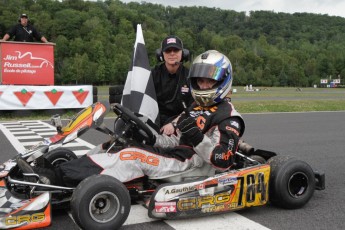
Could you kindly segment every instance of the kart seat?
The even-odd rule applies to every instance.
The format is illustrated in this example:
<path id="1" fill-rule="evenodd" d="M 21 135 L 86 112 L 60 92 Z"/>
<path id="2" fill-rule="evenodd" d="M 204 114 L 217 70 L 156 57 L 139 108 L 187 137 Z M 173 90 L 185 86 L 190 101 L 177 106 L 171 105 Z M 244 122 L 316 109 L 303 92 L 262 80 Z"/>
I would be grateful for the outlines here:
<path id="1" fill-rule="evenodd" d="M 214 176 L 216 171 L 210 164 L 205 163 L 200 167 L 196 167 L 186 170 L 186 171 L 168 175 L 166 176 L 150 176 L 149 179 L 158 180 L 162 180 L 166 182 L 179 182 L 189 180 L 193 180 L 202 177 L 207 177 Z"/>

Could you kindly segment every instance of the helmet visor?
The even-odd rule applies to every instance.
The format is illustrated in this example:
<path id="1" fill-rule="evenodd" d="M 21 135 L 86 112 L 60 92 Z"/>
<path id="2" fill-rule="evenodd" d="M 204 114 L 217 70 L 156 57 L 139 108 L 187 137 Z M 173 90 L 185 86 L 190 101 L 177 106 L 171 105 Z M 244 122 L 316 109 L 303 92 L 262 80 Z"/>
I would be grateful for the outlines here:
<path id="1" fill-rule="evenodd" d="M 214 65 L 205 63 L 195 63 L 197 64 L 193 64 L 189 74 L 190 79 L 191 78 L 195 78 L 199 77 L 212 79 L 218 81 L 220 81 L 224 79 L 225 73 L 226 70 L 224 68 L 218 67 Z"/>

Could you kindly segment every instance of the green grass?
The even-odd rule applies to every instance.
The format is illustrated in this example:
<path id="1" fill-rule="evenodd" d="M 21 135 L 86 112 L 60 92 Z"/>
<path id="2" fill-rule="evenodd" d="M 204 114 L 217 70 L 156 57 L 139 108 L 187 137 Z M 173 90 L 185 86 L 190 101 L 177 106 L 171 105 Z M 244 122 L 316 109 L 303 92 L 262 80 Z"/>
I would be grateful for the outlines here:
<path id="1" fill-rule="evenodd" d="M 277 87 L 267 88 L 261 87 L 257 88 L 253 91 L 245 91 L 245 88 L 235 86 L 236 92 L 230 95 L 232 101 L 236 108 L 241 113 L 254 113 L 277 112 L 297 112 L 320 111 L 345 111 L 345 88 L 302 88 L 298 90 L 295 88 L 281 88 Z M 0 121 L 24 119 L 31 120 L 35 119 L 44 120 L 49 119 L 51 115 L 59 113 L 51 109 L 51 111 L 34 111 L 23 115 L 19 115 L 15 112 L 9 113 L 5 111 L 0 111 Z M 108 94 L 108 86 L 100 86 L 98 89 L 98 101 L 107 101 L 109 97 Z M 64 110 L 59 112 L 62 118 L 70 118 L 80 110 Z M 110 112 L 107 116 L 110 117 L 114 117 L 114 113 Z"/>
<path id="2" fill-rule="evenodd" d="M 233 104 L 240 113 L 253 113 L 276 112 L 297 112 L 320 111 L 345 111 L 345 100 L 330 100 L 290 100 L 268 101 L 239 101 L 233 100 Z"/>
<path id="3" fill-rule="evenodd" d="M 237 88 L 237 92 L 231 95 L 232 101 L 236 108 L 241 113 L 252 113 L 275 112 L 296 112 L 319 111 L 345 111 L 345 88 L 302 88 L 298 90 L 295 88 L 276 88 L 258 88 L 258 91 L 246 91 L 242 88 Z"/>
<path id="4" fill-rule="evenodd" d="M 232 87 L 238 91 L 230 96 L 235 99 L 236 98 L 249 99 L 249 98 L 272 99 L 280 99 L 285 98 L 294 99 L 298 98 L 313 99 L 341 99 L 345 100 L 345 88 L 299 88 L 299 90 L 296 88 L 292 88 L 288 87 L 284 88 L 278 87 L 274 87 L 268 88 L 262 87 L 254 88 L 259 90 L 257 91 L 247 91 L 246 92 L 244 88 Z"/>

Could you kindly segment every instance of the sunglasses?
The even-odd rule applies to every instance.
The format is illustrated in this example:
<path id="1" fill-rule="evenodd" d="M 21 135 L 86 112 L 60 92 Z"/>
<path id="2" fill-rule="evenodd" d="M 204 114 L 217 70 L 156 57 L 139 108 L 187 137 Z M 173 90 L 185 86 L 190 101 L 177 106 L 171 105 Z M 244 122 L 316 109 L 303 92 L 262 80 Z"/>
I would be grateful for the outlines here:
<path id="1" fill-rule="evenodd" d="M 176 53 L 180 51 L 179 49 L 175 48 L 169 48 L 163 52 L 167 53 L 171 53 L 172 52 Z"/>

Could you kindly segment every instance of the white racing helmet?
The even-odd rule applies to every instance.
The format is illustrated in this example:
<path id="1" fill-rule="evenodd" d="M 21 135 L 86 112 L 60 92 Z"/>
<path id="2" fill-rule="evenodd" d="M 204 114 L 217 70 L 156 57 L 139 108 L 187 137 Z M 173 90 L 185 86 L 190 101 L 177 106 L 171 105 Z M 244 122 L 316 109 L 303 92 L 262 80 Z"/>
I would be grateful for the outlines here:
<path id="1" fill-rule="evenodd" d="M 230 90 L 232 85 L 232 66 L 230 60 L 223 54 L 215 50 L 209 50 L 196 57 L 192 64 L 190 69 L 189 76 L 191 84 L 191 92 L 194 99 L 198 105 L 205 106 L 210 106 L 220 102 L 226 97 Z M 212 79 L 217 81 L 217 82 L 212 89 L 207 89 L 201 90 L 197 83 L 197 78 L 207 78 Z"/>

